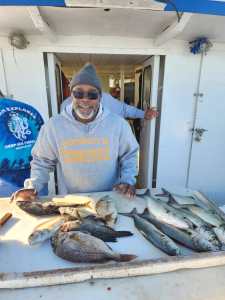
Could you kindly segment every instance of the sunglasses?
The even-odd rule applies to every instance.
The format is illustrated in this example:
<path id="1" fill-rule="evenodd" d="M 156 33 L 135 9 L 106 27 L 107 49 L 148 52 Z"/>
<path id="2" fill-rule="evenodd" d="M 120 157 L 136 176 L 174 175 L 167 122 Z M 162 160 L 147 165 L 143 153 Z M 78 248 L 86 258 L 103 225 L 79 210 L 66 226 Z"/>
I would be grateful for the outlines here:
<path id="1" fill-rule="evenodd" d="M 72 91 L 72 93 L 73 97 L 77 99 L 81 99 L 86 98 L 90 100 L 97 100 L 99 96 L 99 92 L 97 91 L 90 91 L 86 92 L 79 90 L 76 90 Z"/>

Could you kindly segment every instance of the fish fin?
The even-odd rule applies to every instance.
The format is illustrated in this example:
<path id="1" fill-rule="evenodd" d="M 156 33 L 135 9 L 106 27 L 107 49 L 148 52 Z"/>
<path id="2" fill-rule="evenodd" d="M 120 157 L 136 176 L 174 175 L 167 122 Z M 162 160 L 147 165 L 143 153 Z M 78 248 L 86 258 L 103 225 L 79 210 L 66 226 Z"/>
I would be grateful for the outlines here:
<path id="1" fill-rule="evenodd" d="M 118 213 L 121 215 L 131 217 L 135 214 L 138 214 L 138 212 L 136 208 L 134 208 L 131 212 L 127 213 Z"/>
<path id="2" fill-rule="evenodd" d="M 146 214 L 150 212 L 149 211 L 147 207 L 146 207 L 143 212 L 142 214 Z"/>
<path id="3" fill-rule="evenodd" d="M 149 188 L 147 188 L 145 192 L 143 192 L 145 193 L 140 196 L 151 196 L 151 193 Z"/>
<path id="4" fill-rule="evenodd" d="M 116 237 L 124 237 L 131 236 L 134 234 L 132 232 L 128 231 L 116 231 L 115 234 Z"/>
<path id="5" fill-rule="evenodd" d="M 144 217 L 149 215 L 150 213 L 149 214 L 149 209 L 146 207 L 143 212 L 143 213 L 138 216 L 140 216 L 144 218 Z"/>
<path id="6" fill-rule="evenodd" d="M 98 237 L 98 238 L 103 240 L 105 242 L 117 242 L 117 241 L 116 237 L 108 237 L 103 239 Z M 112 250 L 111 247 L 110 249 Z M 95 237 L 96 237 L 96 236 L 95 235 Z"/>
<path id="7" fill-rule="evenodd" d="M 184 218 L 185 222 L 188 224 L 189 228 L 194 229 L 195 227 L 194 223 L 190 222 L 192 221 L 187 218 Z"/>
<path id="8" fill-rule="evenodd" d="M 166 189 L 162 188 L 161 187 L 162 193 L 158 193 L 153 196 L 160 197 L 168 197 L 169 195 L 169 193 Z"/>
<path id="9" fill-rule="evenodd" d="M 168 196 L 171 194 L 168 190 L 162 187 L 161 189 L 165 195 L 166 194 Z"/>
<path id="10" fill-rule="evenodd" d="M 136 255 L 124 254 L 120 254 L 119 259 L 118 257 L 118 261 L 125 262 L 131 261 L 132 260 L 138 257 Z"/>
<path id="11" fill-rule="evenodd" d="M 174 197 L 170 194 L 169 195 L 169 196 L 167 204 L 172 205 L 177 204 L 175 205 L 179 205 L 179 204 Z"/>

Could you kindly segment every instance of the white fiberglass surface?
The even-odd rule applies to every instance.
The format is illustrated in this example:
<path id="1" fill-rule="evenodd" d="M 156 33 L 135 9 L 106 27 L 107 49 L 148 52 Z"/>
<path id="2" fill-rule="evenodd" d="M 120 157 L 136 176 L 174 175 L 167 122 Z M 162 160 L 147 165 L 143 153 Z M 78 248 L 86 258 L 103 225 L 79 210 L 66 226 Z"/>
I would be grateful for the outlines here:
<path id="1" fill-rule="evenodd" d="M 62 259 L 56 256 L 53 252 L 49 241 L 46 241 L 42 244 L 35 246 L 30 246 L 28 243 L 28 237 L 31 233 L 36 225 L 51 217 L 38 217 L 32 216 L 18 208 L 15 203 L 10 204 L 8 199 L 5 198 L 0 200 L 0 211 L 1 215 L 7 212 L 11 212 L 13 216 L 4 226 L 0 228 L 0 250 L 1 272 L 28 272 L 42 270 L 47 270 L 76 267 L 85 267 L 89 264 L 81 263 L 83 264 L 73 263 Z M 117 230 L 130 230 L 134 235 L 130 237 L 119 238 L 116 243 L 108 243 L 113 250 L 125 254 L 132 254 L 137 255 L 136 261 L 139 261 L 147 259 L 155 259 L 163 257 L 168 257 L 167 255 L 155 247 L 141 235 L 135 227 L 131 218 L 119 215 L 115 228 Z M 143 211 L 145 207 L 145 203 L 143 199 L 138 197 L 132 200 L 126 199 L 120 195 L 116 195 L 116 204 L 118 209 L 123 212 L 129 212 L 136 206 L 139 212 Z M 106 263 L 109 264 L 113 264 L 113 261 Z"/>

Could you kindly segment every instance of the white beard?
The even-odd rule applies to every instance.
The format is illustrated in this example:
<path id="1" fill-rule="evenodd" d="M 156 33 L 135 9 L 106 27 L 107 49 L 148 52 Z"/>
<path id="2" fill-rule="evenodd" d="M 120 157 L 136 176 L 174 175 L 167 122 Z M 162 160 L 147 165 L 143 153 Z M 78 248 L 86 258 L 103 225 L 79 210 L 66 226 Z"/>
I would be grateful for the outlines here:
<path id="1" fill-rule="evenodd" d="M 74 110 L 77 116 L 81 119 L 88 120 L 93 118 L 95 114 L 95 112 L 93 109 L 89 115 L 83 115 L 80 111 L 79 109 L 75 108 L 74 109 Z"/>

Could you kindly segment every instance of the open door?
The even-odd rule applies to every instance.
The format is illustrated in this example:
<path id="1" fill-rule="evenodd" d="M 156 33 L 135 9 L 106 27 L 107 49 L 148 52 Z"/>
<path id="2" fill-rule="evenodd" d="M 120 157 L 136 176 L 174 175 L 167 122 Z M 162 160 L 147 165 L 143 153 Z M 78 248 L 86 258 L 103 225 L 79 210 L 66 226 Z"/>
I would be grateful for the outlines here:
<path id="1" fill-rule="evenodd" d="M 48 76 L 50 95 L 51 108 L 52 114 L 53 116 L 59 113 L 60 111 L 60 106 L 63 100 L 62 78 L 61 64 L 60 62 L 54 53 L 47 53 L 48 71 Z"/>
<path id="2" fill-rule="evenodd" d="M 47 71 L 46 69 L 47 76 L 46 81 L 47 79 L 48 93 L 49 111 L 50 117 L 53 116 L 57 115 L 60 111 L 60 107 L 63 100 L 62 78 L 61 64 L 60 62 L 54 53 L 47 53 Z M 50 179 L 48 188 L 49 192 L 49 194 L 53 194 L 53 195 L 58 193 L 58 186 L 60 183 L 60 179 L 59 181 L 60 175 L 60 171 L 58 166 L 56 170 L 54 173 L 50 173 Z"/>
<path id="3" fill-rule="evenodd" d="M 139 141 L 140 145 L 139 164 L 139 168 L 138 187 L 143 188 L 149 187 L 150 188 L 152 187 L 153 177 L 154 148 L 155 140 L 155 129 L 156 123 L 155 119 L 149 121 L 142 119 L 140 126 L 140 136 Z M 144 110 L 150 106 L 157 107 L 158 88 L 159 74 L 159 68 L 160 56 L 153 56 L 144 62 L 142 70 L 142 77 L 141 100 L 141 108 Z"/>

